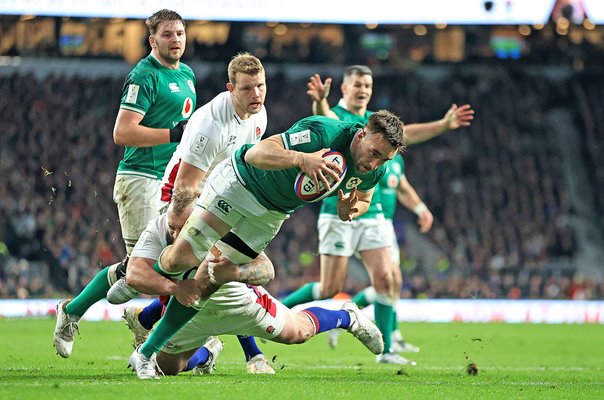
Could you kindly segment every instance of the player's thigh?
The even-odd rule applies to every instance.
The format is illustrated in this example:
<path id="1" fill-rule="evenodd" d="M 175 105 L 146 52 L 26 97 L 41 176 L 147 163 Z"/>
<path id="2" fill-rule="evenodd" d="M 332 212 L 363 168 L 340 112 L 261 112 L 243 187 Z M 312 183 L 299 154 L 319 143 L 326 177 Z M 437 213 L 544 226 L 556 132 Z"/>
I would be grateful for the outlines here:
<path id="1" fill-rule="evenodd" d="M 217 217 L 217 216 L 205 209 L 200 207 L 196 207 L 187 220 L 174 244 L 167 261 L 171 264 L 176 265 L 198 265 L 215 243 L 230 230 L 230 226 Z M 165 260 L 162 256 L 162 262 Z"/>
<path id="2" fill-rule="evenodd" d="M 349 256 L 339 256 L 320 254 L 320 279 L 321 297 L 325 298 L 333 296 L 341 291 L 345 281 L 347 271 Z"/>
<path id="3" fill-rule="evenodd" d="M 114 200 L 117 206 L 123 238 L 127 241 L 131 241 L 135 242 L 144 230 L 148 222 L 159 214 L 159 208 L 161 181 L 155 179 L 133 175 L 117 175 L 113 194 Z"/>
<path id="4" fill-rule="evenodd" d="M 359 256 L 363 251 L 378 249 L 392 246 L 393 230 L 387 229 L 383 215 L 375 218 L 368 218 L 356 220 L 355 235 L 355 241 L 357 245 L 354 252 Z"/>
<path id="5" fill-rule="evenodd" d="M 230 283 L 224 285 L 216 292 L 212 296 L 201 310 L 170 339 L 162 351 L 173 354 L 179 353 L 202 346 L 208 337 L 226 334 L 257 336 L 272 340 L 281 333 L 284 327 L 288 309 L 261 287 L 250 286 L 238 283 Z"/>

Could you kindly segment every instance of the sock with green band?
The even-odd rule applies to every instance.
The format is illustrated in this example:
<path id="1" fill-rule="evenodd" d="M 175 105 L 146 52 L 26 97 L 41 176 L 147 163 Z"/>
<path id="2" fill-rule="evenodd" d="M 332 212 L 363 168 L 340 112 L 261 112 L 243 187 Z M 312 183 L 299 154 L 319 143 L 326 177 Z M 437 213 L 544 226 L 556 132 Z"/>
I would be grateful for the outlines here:
<path id="1" fill-rule="evenodd" d="M 100 271 L 77 296 L 66 305 L 65 310 L 67 314 L 74 315 L 80 317 L 82 317 L 87 310 L 95 303 L 105 298 L 110 287 L 110 286 L 107 276 L 110 267 L 106 267 Z"/>
<path id="2" fill-rule="evenodd" d="M 286 307 L 291 308 L 299 304 L 307 303 L 311 301 L 320 299 L 320 286 L 319 282 L 310 282 L 295 291 L 285 298 L 282 302 Z"/>
<path id="3" fill-rule="evenodd" d="M 197 314 L 198 310 L 191 307 L 187 307 L 183 305 L 174 298 L 171 298 L 163 316 L 149 337 L 141 347 L 140 352 L 148 358 L 153 354 L 159 352 L 174 334 L 183 326 Z"/>
<path id="4" fill-rule="evenodd" d="M 371 285 L 358 293 L 351 299 L 359 308 L 363 308 L 375 302 L 376 296 L 375 290 Z"/>

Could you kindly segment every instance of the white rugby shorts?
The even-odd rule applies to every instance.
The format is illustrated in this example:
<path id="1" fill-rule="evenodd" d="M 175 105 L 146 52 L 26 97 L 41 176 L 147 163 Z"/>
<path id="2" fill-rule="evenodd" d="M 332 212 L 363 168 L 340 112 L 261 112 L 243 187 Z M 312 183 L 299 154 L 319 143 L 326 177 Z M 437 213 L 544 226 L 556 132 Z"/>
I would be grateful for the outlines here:
<path id="1" fill-rule="evenodd" d="M 337 216 L 333 215 L 321 214 L 317 222 L 319 241 L 319 253 L 327 255 L 344 256 L 349 257 L 357 253 L 367 250 L 371 250 L 390 246 L 392 242 L 391 235 L 391 231 L 385 229 L 383 215 L 373 218 L 360 219 L 346 222 L 340 220 Z"/>
<path id="2" fill-rule="evenodd" d="M 115 181 L 113 197 L 114 201 L 117 205 L 121 228 L 122 236 L 126 244 L 126 250 L 129 255 L 139 237 L 146 227 L 148 222 L 159 215 L 160 200 L 161 180 L 136 175 L 118 174 Z"/>
<path id="3" fill-rule="evenodd" d="M 161 351 L 171 354 L 177 354 L 200 347 L 204 344 L 208 337 L 226 334 L 235 335 L 247 335 L 271 339 L 279 335 L 284 327 L 287 308 L 267 292 L 264 288 L 232 282 L 224 285 L 212 295 L 204 307 L 196 316 L 177 332 Z"/>
<path id="4" fill-rule="evenodd" d="M 196 204 L 209 211 L 225 223 L 232 227 L 231 231 L 256 253 L 261 253 L 278 232 L 283 222 L 290 216 L 280 212 L 269 210 L 260 204 L 256 199 L 238 180 L 229 159 L 227 159 L 216 166 L 206 181 L 202 194 Z M 186 240 L 197 254 L 203 249 L 202 245 L 195 243 L 199 236 L 189 236 L 189 229 L 193 228 L 203 231 L 201 227 L 205 224 L 197 214 L 193 214 L 181 232 L 180 237 Z"/>

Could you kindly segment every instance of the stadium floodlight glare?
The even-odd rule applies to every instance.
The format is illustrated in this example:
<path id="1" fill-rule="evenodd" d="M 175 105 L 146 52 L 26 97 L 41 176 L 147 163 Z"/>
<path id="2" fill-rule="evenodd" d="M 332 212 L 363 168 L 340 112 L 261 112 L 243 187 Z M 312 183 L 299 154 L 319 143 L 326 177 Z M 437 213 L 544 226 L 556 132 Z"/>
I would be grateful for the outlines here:
<path id="1" fill-rule="evenodd" d="M 192 20 L 219 21 L 266 21 L 320 23 L 364 24 L 370 21 L 379 24 L 425 24 L 446 23 L 450 25 L 492 25 L 543 24 L 549 20 L 556 0 L 509 1 L 505 0 L 455 0 L 451 1 L 437 0 L 424 0 L 420 2 L 413 0 L 373 0 L 369 8 L 364 0 L 335 0 L 327 2 L 320 0 L 308 0 L 302 3 L 283 0 L 225 0 L 221 1 L 199 0 L 182 0 L 171 3 L 169 7 L 180 13 L 185 19 Z M 159 0 L 142 0 L 125 2 L 121 0 L 0 0 L 0 9 L 3 14 L 24 15 L 123 18 L 145 18 L 156 11 L 166 7 L 166 2 Z M 593 0 L 595 4 L 600 0 Z M 363 9 L 362 14 L 357 11 Z"/>

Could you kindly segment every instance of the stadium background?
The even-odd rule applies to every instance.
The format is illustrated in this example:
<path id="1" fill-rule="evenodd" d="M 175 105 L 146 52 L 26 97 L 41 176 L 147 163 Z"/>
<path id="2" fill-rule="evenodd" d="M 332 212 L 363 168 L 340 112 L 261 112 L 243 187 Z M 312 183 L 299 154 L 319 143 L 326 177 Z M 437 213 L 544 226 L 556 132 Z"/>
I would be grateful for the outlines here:
<path id="1" fill-rule="evenodd" d="M 316 72 L 335 79 L 329 103 L 338 101 L 342 70 L 346 65 L 360 63 L 373 67 L 375 84 L 370 109 L 388 108 L 408 123 L 439 119 L 451 103 L 470 103 L 477 113 L 472 126 L 410 148 L 405 156 L 408 177 L 435 215 L 435 226 L 426 237 L 417 232 L 414 216 L 399 208 L 395 222 L 401 245 L 404 279 L 403 298 L 500 299 L 556 299 L 591 300 L 604 298 L 604 127 L 604 27 L 574 1 L 558 1 L 542 23 L 453 24 L 440 21 L 398 24 L 357 24 L 242 21 L 204 21 L 187 19 L 188 46 L 183 61 L 192 66 L 197 76 L 198 104 L 203 104 L 224 89 L 226 62 L 239 51 L 249 51 L 264 60 L 268 77 L 268 134 L 277 134 L 311 112 L 305 84 L 309 76 Z M 143 19 L 10 15 L 0 12 L 0 299 L 58 298 L 77 294 L 102 267 L 124 256 L 116 208 L 111 198 L 115 171 L 124 150 L 114 144 L 111 135 L 124 77 L 135 61 L 148 53 Z M 279 298 L 318 276 L 316 221 L 318 207 L 311 205 L 294 214 L 266 251 L 276 265 L 276 279 L 267 286 Z M 344 291 L 352 294 L 369 283 L 362 267 L 353 260 Z M 481 15 L 491 15 L 507 1 L 471 1 Z"/>

